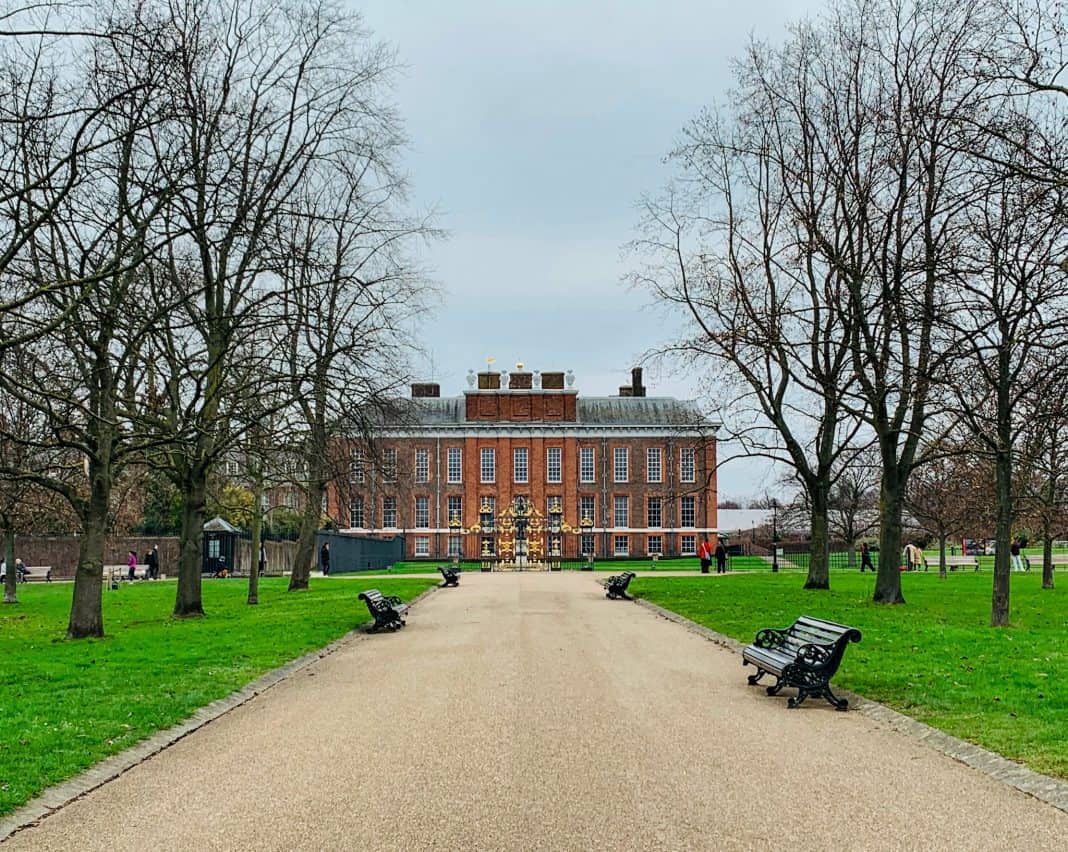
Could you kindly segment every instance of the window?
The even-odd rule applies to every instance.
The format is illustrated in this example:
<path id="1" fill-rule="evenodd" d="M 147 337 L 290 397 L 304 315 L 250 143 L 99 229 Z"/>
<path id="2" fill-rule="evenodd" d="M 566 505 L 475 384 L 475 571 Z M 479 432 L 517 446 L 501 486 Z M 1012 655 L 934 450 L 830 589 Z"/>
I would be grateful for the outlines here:
<path id="1" fill-rule="evenodd" d="M 352 481 L 362 485 L 365 481 L 365 456 L 362 449 L 353 450 L 350 460 L 350 477 Z"/>
<path id="2" fill-rule="evenodd" d="M 681 538 L 681 555 L 696 555 L 696 536 L 692 535 L 683 535 Z"/>
<path id="3" fill-rule="evenodd" d="M 354 497 L 350 504 L 350 526 L 354 528 L 365 528 L 364 508 L 363 497 Z"/>
<path id="4" fill-rule="evenodd" d="M 551 495 L 547 497 L 546 504 L 546 515 L 547 517 L 554 512 L 554 509 L 558 509 L 562 514 L 563 508 L 563 498 L 559 495 Z"/>
<path id="5" fill-rule="evenodd" d="M 595 448 L 591 447 L 581 447 L 580 452 L 579 475 L 580 482 L 585 483 L 591 483 L 595 481 Z"/>
<path id="6" fill-rule="evenodd" d="M 461 548 L 461 537 L 458 535 L 450 535 L 448 541 L 448 556 L 453 557 L 458 557 L 462 555 Z"/>
<path id="7" fill-rule="evenodd" d="M 625 535 L 616 535 L 614 538 L 614 556 L 625 556 L 629 555 L 629 536 Z"/>
<path id="8" fill-rule="evenodd" d="M 619 483 L 626 483 L 629 479 L 629 450 L 626 448 L 618 447 L 614 449 L 614 482 Z"/>
<path id="9" fill-rule="evenodd" d="M 656 536 L 649 536 L 647 542 L 647 551 L 649 555 L 658 554 L 662 554 L 662 537 L 658 535 Z"/>
<path id="10" fill-rule="evenodd" d="M 680 481 L 686 483 L 691 483 L 695 482 L 695 450 L 692 448 L 682 448 L 680 451 Z"/>
<path id="11" fill-rule="evenodd" d="M 415 521 L 414 526 L 418 529 L 426 529 L 430 527 L 429 518 L 429 498 L 425 496 L 415 497 Z"/>
<path id="12" fill-rule="evenodd" d="M 596 498 L 593 496 L 581 496 L 579 500 L 580 508 L 579 519 L 581 523 L 584 519 L 588 519 L 594 526 L 597 522 L 595 510 L 596 508 Z"/>
<path id="13" fill-rule="evenodd" d="M 383 450 L 383 475 L 384 481 L 393 482 L 397 480 L 397 451 L 394 447 Z"/>
<path id="14" fill-rule="evenodd" d="M 297 507 L 297 496 L 295 491 L 291 490 L 286 490 L 284 500 L 286 507 L 295 510 Z"/>
<path id="15" fill-rule="evenodd" d="M 415 557 L 428 557 L 430 548 L 430 538 L 427 536 L 419 536 L 415 538 Z"/>
<path id="16" fill-rule="evenodd" d="M 480 456 L 481 466 L 481 483 L 495 483 L 495 450 L 492 448 L 482 448 Z"/>
<path id="17" fill-rule="evenodd" d="M 228 476 L 235 477 L 240 474 L 240 462 L 231 459 L 226 461 L 226 472 Z"/>
<path id="18" fill-rule="evenodd" d="M 429 449 L 415 449 L 415 481 L 418 483 L 425 483 L 429 481 Z"/>
<path id="19" fill-rule="evenodd" d="M 584 556 L 594 555 L 595 551 L 595 535 L 591 534 L 585 533 L 581 535 L 581 554 Z"/>
<path id="20" fill-rule="evenodd" d="M 457 484 L 462 482 L 462 449 L 458 447 L 452 447 L 447 449 L 447 479 L 449 483 Z"/>
<path id="21" fill-rule="evenodd" d="M 528 448 L 515 448 L 513 452 L 513 470 L 515 483 L 526 483 L 529 481 L 528 456 Z"/>
<path id="22" fill-rule="evenodd" d="M 448 517 L 447 519 L 450 524 L 455 521 L 462 524 L 462 496 L 449 496 L 447 505 L 448 507 Z"/>
<path id="23" fill-rule="evenodd" d="M 397 503 L 395 497 L 383 497 L 383 528 L 391 529 L 397 528 Z"/>
<path id="24" fill-rule="evenodd" d="M 680 526 L 684 528 L 691 528 L 695 527 L 695 499 L 693 496 L 681 497 Z"/>
<path id="25" fill-rule="evenodd" d="M 616 496 L 614 499 L 614 526 L 618 528 L 625 528 L 629 526 L 629 498 L 626 496 Z"/>
<path id="26" fill-rule="evenodd" d="M 658 528 L 662 526 L 662 501 L 660 497 L 649 497 L 647 500 L 647 527 L 652 528 Z"/>
<path id="27" fill-rule="evenodd" d="M 658 483 L 662 482 L 662 449 L 658 447 L 647 449 L 647 482 L 652 483 Z"/>
<path id="28" fill-rule="evenodd" d="M 495 525 L 495 497 L 489 496 L 485 496 L 480 499 L 479 513 L 480 512 L 479 522 L 482 526 L 484 531 L 492 531 Z M 488 518 L 483 516 L 488 512 Z"/>
<path id="29" fill-rule="evenodd" d="M 562 482 L 562 448 L 556 447 L 551 447 L 547 449 L 547 482 L 552 483 L 558 483 Z"/>

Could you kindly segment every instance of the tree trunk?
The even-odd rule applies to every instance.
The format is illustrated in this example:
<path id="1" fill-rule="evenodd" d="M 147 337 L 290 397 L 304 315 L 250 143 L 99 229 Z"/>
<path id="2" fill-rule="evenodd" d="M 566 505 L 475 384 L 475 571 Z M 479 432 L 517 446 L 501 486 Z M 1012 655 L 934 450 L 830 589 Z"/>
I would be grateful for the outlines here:
<path id="1" fill-rule="evenodd" d="M 250 571 L 247 602 L 248 605 L 258 605 L 258 583 L 261 564 L 260 559 L 260 554 L 262 546 L 262 510 L 261 501 L 263 490 L 261 483 L 257 480 L 253 489 L 253 508 L 250 525 L 251 539 Z"/>
<path id="2" fill-rule="evenodd" d="M 808 574 L 804 588 L 825 590 L 829 588 L 829 554 L 828 517 L 827 512 L 828 508 L 827 489 L 821 484 L 812 489 L 811 500 L 811 550 Z"/>
<path id="3" fill-rule="evenodd" d="M 111 486 L 109 474 L 93 469 L 90 478 L 90 492 L 83 519 L 83 534 L 80 545 L 78 565 L 76 571 L 72 604 L 67 633 L 68 639 L 104 636 L 102 612 L 102 582 L 108 511 Z"/>
<path id="4" fill-rule="evenodd" d="M 899 604 L 906 603 L 901 591 L 901 581 L 899 567 L 902 550 L 902 531 L 901 522 L 903 507 L 903 487 L 898 478 L 895 470 L 891 476 L 884 470 L 880 492 L 880 550 L 878 571 L 873 599 L 876 603 Z"/>
<path id="5" fill-rule="evenodd" d="M 856 565 L 856 544 L 852 536 L 850 536 L 847 545 L 847 566 L 853 569 Z"/>
<path id="6" fill-rule="evenodd" d="M 9 526 L 4 533 L 4 557 L 6 568 L 6 573 L 3 603 L 8 604 L 17 604 L 17 577 L 14 565 L 15 555 L 15 531 Z"/>
<path id="7" fill-rule="evenodd" d="M 318 478 L 315 483 L 309 485 L 305 492 L 306 501 L 297 548 L 288 590 L 292 591 L 308 589 L 311 565 L 315 557 L 315 550 L 321 517 L 321 504 L 325 488 Z"/>
<path id="8" fill-rule="evenodd" d="M 1007 451 L 998 450 L 995 461 L 995 487 L 996 521 L 995 531 L 996 547 L 994 566 L 991 619 L 991 626 L 1007 626 L 1009 622 L 1010 562 L 1009 546 L 1011 538 L 1013 515 L 1011 488 L 1011 457 Z"/>
<path id="9" fill-rule="evenodd" d="M 1043 537 L 1043 568 L 1042 589 L 1054 589 L 1054 574 L 1052 560 L 1052 553 L 1053 541 L 1052 537 Z"/>
<path id="10" fill-rule="evenodd" d="M 178 562 L 178 584 L 173 615 L 177 617 L 195 617 L 204 615 L 202 600 L 203 530 L 205 520 L 206 495 L 207 489 L 205 472 L 195 468 L 189 472 L 184 484 Z"/>
<path id="11" fill-rule="evenodd" d="M 946 552 L 946 545 L 947 537 L 944 531 L 939 534 L 939 578 L 945 580 L 947 577 Z"/>

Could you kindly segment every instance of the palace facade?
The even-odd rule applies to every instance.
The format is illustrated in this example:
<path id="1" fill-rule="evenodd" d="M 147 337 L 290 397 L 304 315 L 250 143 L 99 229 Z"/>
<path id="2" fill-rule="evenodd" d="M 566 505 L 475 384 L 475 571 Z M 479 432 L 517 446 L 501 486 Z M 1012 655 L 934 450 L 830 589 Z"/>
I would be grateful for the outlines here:
<path id="1" fill-rule="evenodd" d="M 526 372 L 519 364 L 515 372 L 468 372 L 468 387 L 461 396 L 441 397 L 439 384 L 413 384 L 411 398 L 402 400 L 373 428 L 373 440 L 352 439 L 339 449 L 349 457 L 348 475 L 337 479 L 328 490 L 328 511 L 346 532 L 392 535 L 403 532 L 408 559 L 485 558 L 534 562 L 553 557 L 568 559 L 694 555 L 704 534 L 713 542 L 717 526 L 716 433 L 719 424 L 707 420 L 693 402 L 646 395 L 640 367 L 632 371 L 632 384 L 620 388 L 617 396 L 581 396 L 570 372 Z"/>

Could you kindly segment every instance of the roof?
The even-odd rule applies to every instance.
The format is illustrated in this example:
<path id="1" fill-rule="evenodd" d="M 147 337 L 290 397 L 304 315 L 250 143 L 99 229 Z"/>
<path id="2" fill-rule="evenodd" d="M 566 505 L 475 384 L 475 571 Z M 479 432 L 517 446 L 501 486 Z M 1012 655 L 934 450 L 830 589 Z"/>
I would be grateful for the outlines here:
<path id="1" fill-rule="evenodd" d="M 711 426 L 715 425 L 705 418 L 695 402 L 663 397 L 577 397 L 576 402 L 577 421 L 549 421 L 564 426 Z M 465 397 L 449 397 L 402 399 L 395 401 L 388 410 L 381 411 L 378 425 L 393 427 L 437 427 L 506 424 L 510 426 L 522 426 L 531 421 L 479 421 L 472 423 L 466 420 L 466 408 Z"/>
<path id="2" fill-rule="evenodd" d="M 208 532 L 215 532 L 238 533 L 239 530 L 217 515 L 216 517 L 204 524 L 203 531 Z"/>

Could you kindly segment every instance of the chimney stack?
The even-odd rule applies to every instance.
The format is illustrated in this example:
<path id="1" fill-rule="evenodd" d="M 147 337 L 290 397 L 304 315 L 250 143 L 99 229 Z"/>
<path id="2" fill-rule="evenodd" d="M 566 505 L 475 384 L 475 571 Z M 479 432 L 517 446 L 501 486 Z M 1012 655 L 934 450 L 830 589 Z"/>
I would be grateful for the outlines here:
<path id="1" fill-rule="evenodd" d="M 642 383 L 642 379 L 643 369 L 640 367 L 634 367 L 632 370 L 632 390 L 631 395 L 635 397 L 645 397 L 646 393 L 646 390 Z"/>

